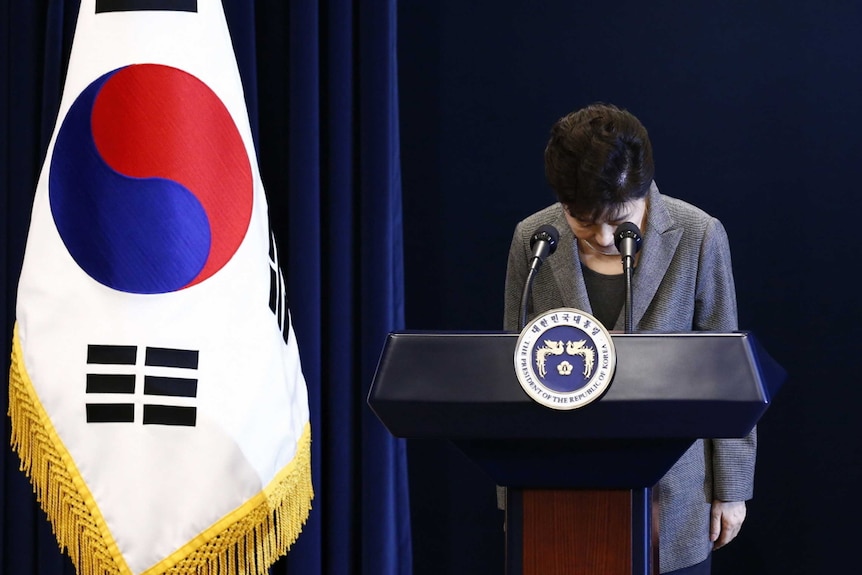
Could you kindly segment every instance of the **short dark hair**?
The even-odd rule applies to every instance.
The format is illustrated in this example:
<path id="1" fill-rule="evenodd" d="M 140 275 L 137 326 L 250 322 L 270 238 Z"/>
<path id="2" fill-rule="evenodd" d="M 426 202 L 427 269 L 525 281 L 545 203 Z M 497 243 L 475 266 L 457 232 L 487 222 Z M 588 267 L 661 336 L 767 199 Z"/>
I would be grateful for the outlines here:
<path id="1" fill-rule="evenodd" d="M 566 115 L 553 125 L 544 156 L 546 177 L 557 198 L 573 216 L 592 221 L 608 215 L 611 220 L 615 212 L 627 202 L 644 197 L 649 190 L 654 174 L 652 148 L 646 129 L 636 117 L 627 111 L 608 104 L 596 103 Z"/>

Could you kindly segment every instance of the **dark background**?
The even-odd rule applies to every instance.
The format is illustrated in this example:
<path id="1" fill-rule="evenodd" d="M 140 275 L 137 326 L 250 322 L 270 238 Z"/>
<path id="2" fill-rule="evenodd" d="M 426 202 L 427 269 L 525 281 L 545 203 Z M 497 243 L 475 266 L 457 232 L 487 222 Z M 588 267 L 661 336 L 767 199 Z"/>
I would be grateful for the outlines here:
<path id="1" fill-rule="evenodd" d="M 742 329 L 751 330 L 788 372 L 789 378 L 762 420 L 755 496 L 740 538 L 715 555 L 715 575 L 844 573 L 855 558 L 860 505 L 860 315 L 858 288 L 862 103 L 862 5 L 856 0 L 753 0 L 748 2 L 580 1 L 400 0 L 398 42 L 406 280 L 407 328 L 426 330 L 487 330 L 501 327 L 505 262 L 515 222 L 553 201 L 543 177 L 542 152 L 551 124 L 565 113 L 599 99 L 628 108 L 645 122 L 653 141 L 660 190 L 699 205 L 723 221 L 731 239 Z M 450 445 L 442 442 L 409 440 L 415 575 L 502 574 L 503 559 L 502 516 L 495 508 L 493 482 Z M 285 83 L 312 45 L 292 34 L 307 24 L 272 12 L 314 2 L 267 0 L 260 9 L 258 83 L 246 85 L 252 112 L 260 100 L 262 170 L 274 211 L 283 210 L 288 188 Z M 2 77 L 21 81 L 2 90 L 15 138 L 0 142 L 1 149 L 44 150 L 53 118 L 38 115 L 48 104 L 28 95 L 58 96 L 61 82 L 23 56 L 41 54 L 47 30 L 42 18 L 20 19 L 28 4 L 10 1 L 4 4 L 3 22 L 23 44 L 0 38 L 11 56 Z M 27 192 L 9 195 L 2 209 L 11 214 L 27 210 L 40 160 L 36 157 L 0 175 L 8 188 Z M 3 269 L 17 268 L 28 221 L 14 219 L 4 223 Z M 38 530 L 41 540 L 57 554 L 48 524 L 17 522 L 5 535 L 14 542 Z M 30 487 L 8 458 L 10 479 L 3 489 L 29 495 Z M 339 566 L 353 556 L 324 536 L 333 553 L 324 558 Z M 360 531 L 358 517 L 332 512 L 348 532 Z M 248 15 L 240 0 L 226 3 L 230 22 Z M 44 53 L 45 68 L 61 68 L 67 52 Z M 63 22 L 67 47 L 74 20 L 69 6 Z M 58 0 L 39 1 L 38 12 L 57 12 Z M 297 53 L 287 66 L 279 61 L 288 43 Z M 356 394 L 351 405 L 365 413 L 364 398 Z M 337 300 L 337 288 L 321 297 Z"/>
<path id="2" fill-rule="evenodd" d="M 493 1 L 441 0 L 433 2 L 402 1 L 399 8 L 399 69 L 408 329 L 428 330 L 484 330 L 501 328 L 505 263 L 515 223 L 553 200 L 543 176 L 542 153 L 550 125 L 564 113 L 598 100 L 628 108 L 644 122 L 653 141 L 657 182 L 662 193 L 688 200 L 723 220 L 731 239 L 742 329 L 752 331 L 790 375 L 761 422 L 755 496 L 739 539 L 714 556 L 715 574 L 804 574 L 838 572 L 855 556 L 860 506 L 860 315 L 858 276 L 862 107 L 862 4 L 853 1 L 653 2 Z M 444 442 L 409 440 L 415 574 L 503 573 L 502 515 L 494 507 L 493 482 L 454 448 Z"/>

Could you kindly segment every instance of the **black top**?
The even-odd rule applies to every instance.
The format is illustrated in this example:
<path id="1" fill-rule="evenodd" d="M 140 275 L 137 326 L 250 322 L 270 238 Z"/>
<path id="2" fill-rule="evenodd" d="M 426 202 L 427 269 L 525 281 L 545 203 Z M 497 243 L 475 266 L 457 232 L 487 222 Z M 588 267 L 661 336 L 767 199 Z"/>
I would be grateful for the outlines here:
<path id="1" fill-rule="evenodd" d="M 592 314 L 608 331 L 613 329 L 624 305 L 625 297 L 625 274 L 606 275 L 595 271 L 582 264 L 583 275 L 592 310 Z"/>

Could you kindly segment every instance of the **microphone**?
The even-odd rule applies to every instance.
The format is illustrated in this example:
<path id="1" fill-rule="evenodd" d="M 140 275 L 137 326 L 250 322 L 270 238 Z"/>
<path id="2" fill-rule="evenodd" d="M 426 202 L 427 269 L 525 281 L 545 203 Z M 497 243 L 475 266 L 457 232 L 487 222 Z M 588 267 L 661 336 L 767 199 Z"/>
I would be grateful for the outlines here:
<path id="1" fill-rule="evenodd" d="M 634 256 L 640 249 L 642 243 L 642 239 L 640 231 L 637 225 L 631 222 L 624 222 L 617 227 L 614 236 L 615 245 L 621 255 L 624 267 L 631 267 Z"/>
<path id="2" fill-rule="evenodd" d="M 626 291 L 625 308 L 625 333 L 632 333 L 633 319 L 632 271 L 634 256 L 640 250 L 642 239 L 640 231 L 637 225 L 631 222 L 624 222 L 617 227 L 614 234 L 615 245 L 621 255 L 623 268 L 625 276 L 625 287 Z"/>
<path id="3" fill-rule="evenodd" d="M 557 229 L 550 225 L 542 225 L 535 231 L 530 240 L 530 245 L 533 251 L 530 260 L 530 266 L 525 284 L 522 291 L 519 324 L 519 330 L 522 330 L 526 324 L 527 311 L 529 298 L 536 273 L 546 257 L 554 253 L 556 249 L 559 238 L 559 233 Z"/>
<path id="4" fill-rule="evenodd" d="M 559 233 L 557 229 L 550 225 L 541 225 L 532 236 L 530 240 L 530 246 L 533 250 L 530 262 L 531 271 L 537 271 L 546 257 L 554 253 L 556 249 L 559 237 Z"/>

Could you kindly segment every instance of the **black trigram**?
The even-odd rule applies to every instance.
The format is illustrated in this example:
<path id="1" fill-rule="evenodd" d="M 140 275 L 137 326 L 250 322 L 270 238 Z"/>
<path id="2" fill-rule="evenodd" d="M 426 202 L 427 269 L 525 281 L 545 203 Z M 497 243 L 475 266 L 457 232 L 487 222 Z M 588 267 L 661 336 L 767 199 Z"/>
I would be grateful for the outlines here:
<path id="1" fill-rule="evenodd" d="M 289 335 L 289 318 L 286 303 L 286 292 L 283 273 L 278 261 L 278 255 L 274 235 L 270 231 L 269 252 L 270 276 L 270 289 L 269 306 L 276 318 L 279 328 L 281 329 L 284 342 L 287 343 Z"/>
<path id="2" fill-rule="evenodd" d="M 144 368 L 158 368 L 158 375 L 145 373 L 143 379 L 143 394 L 148 399 L 156 397 L 197 397 L 197 377 L 188 377 L 189 370 L 197 371 L 199 351 L 167 348 L 145 347 Z M 88 345 L 87 366 L 108 365 L 128 368 L 128 373 L 95 373 L 96 368 L 90 367 L 87 374 L 86 394 L 106 394 L 133 396 L 136 391 L 137 378 L 134 369 L 137 362 L 138 346 L 102 345 Z M 196 406 L 165 405 L 161 403 L 144 403 L 142 424 L 151 425 L 196 426 Z M 87 423 L 133 423 L 135 419 L 135 404 L 131 401 L 117 401 L 86 404 Z"/>
<path id="3" fill-rule="evenodd" d="M 161 11 L 170 11 L 197 12 L 197 0 L 96 0 L 96 13 L 140 11 L 156 10 Z"/>

